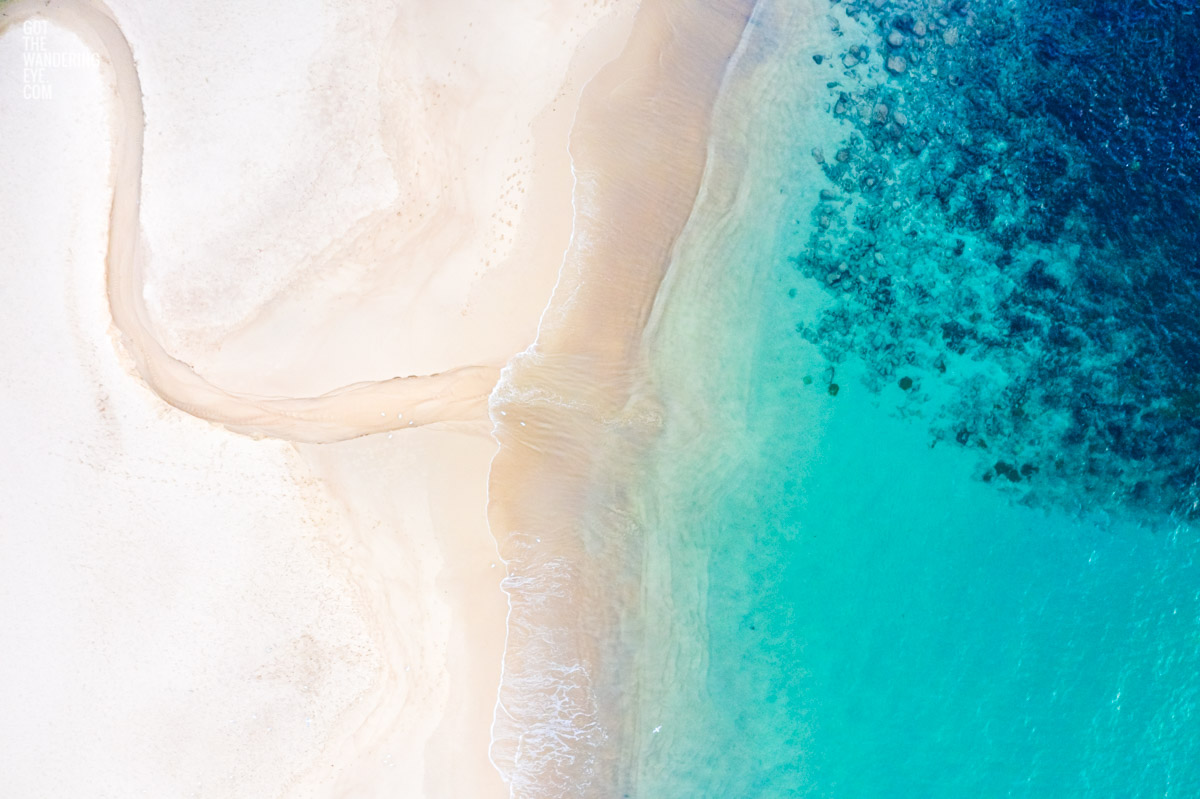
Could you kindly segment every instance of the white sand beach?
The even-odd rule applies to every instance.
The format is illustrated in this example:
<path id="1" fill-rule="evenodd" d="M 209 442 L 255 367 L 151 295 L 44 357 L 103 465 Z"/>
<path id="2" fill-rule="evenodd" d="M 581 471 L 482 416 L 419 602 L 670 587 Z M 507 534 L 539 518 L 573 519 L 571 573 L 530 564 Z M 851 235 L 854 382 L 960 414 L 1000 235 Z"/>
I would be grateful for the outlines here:
<path id="1" fill-rule="evenodd" d="M 504 569 L 486 523 L 488 469 L 495 450 L 485 401 L 504 361 L 531 344 L 570 237 L 572 182 L 566 142 L 583 85 L 622 45 L 632 22 L 633 3 L 370 2 L 357 4 L 180 2 L 153 5 L 113 2 L 13 2 L 0 7 L 0 218 L 4 345 L 0 349 L 5 455 L 0 460 L 0 774 L 13 797 L 110 796 L 508 796 L 509 790 L 487 756 L 508 609 L 499 585 Z M 70 67 L 37 54 L 73 54 Z"/>
<path id="2" fill-rule="evenodd" d="M 585 662 L 602 661 L 609 613 L 637 586 L 605 584 L 604 568 L 566 591 L 550 640 L 522 548 L 537 544 L 539 563 L 581 564 L 576 522 L 598 499 L 589 483 L 614 430 L 630 441 L 655 429 L 652 402 L 630 396 L 644 324 L 703 174 L 711 106 L 753 1 L 526 0 L 522 2 L 383 0 L 344 4 L 177 0 L 151 7 L 126 0 L 16 0 L 0 7 L 0 290 L 4 303 L 0 374 L 4 451 L 0 469 L 0 768 L 9 796 L 394 797 L 606 796 L 617 766 L 620 703 L 599 710 Z M 614 593 L 585 614 L 590 590 Z M 573 741 L 606 751 L 566 751 Z"/>

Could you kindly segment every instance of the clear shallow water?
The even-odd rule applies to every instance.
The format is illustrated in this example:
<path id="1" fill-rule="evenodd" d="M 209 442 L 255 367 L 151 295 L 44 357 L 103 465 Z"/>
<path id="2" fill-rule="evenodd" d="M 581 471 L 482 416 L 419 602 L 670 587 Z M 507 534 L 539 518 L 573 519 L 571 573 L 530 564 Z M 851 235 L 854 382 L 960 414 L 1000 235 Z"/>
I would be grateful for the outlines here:
<path id="1" fill-rule="evenodd" d="M 1026 362 L 992 345 L 956 352 L 940 331 L 938 314 L 959 312 L 929 305 L 928 359 L 895 357 L 881 373 L 879 350 L 915 347 L 909 329 L 894 325 L 882 342 L 880 321 L 851 306 L 850 326 L 870 330 L 866 345 L 835 358 L 822 336 L 805 335 L 850 295 L 799 267 L 820 226 L 816 194 L 831 181 L 811 150 L 833 153 L 856 128 L 828 114 L 828 78 L 810 56 L 837 57 L 852 34 L 843 14 L 840 37 L 820 21 L 820 5 L 766 3 L 721 105 L 709 185 L 683 241 L 649 341 L 666 427 L 636 482 L 636 515 L 645 534 L 643 653 L 636 679 L 640 708 L 628 757 L 633 797 L 1083 797 L 1200 795 L 1200 546 L 1196 531 L 1113 482 L 1112 502 L 1097 502 L 1098 472 L 1052 467 L 1054 435 L 1037 440 L 1039 472 L 1009 474 L 992 463 L 997 450 L 938 434 L 950 410 L 994 395 L 965 389 L 983 378 L 1006 388 Z M 879 248 L 894 280 L 920 282 L 937 261 L 910 258 L 884 225 Z M 1017 456 L 1031 453 L 1034 421 L 996 432 Z M 954 236 L 954 227 L 937 227 L 903 198 L 907 228 Z M 975 266 L 970 277 L 984 286 L 1002 282 L 1000 272 Z M 854 87 L 889 79 L 878 69 Z M 1071 440 L 1056 453 L 1076 458 Z M 1189 457 L 1160 447 L 1161 458 Z"/>

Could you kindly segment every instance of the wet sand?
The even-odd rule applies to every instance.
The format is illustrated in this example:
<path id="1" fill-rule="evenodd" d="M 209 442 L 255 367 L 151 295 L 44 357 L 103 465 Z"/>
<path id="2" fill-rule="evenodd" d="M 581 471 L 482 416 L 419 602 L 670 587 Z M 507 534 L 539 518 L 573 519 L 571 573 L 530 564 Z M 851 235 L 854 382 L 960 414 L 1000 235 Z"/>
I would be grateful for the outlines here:
<path id="1" fill-rule="evenodd" d="M 523 796 L 619 796 L 627 779 L 619 758 L 630 715 L 617 683 L 630 655 L 623 628 L 635 622 L 639 590 L 637 534 L 623 510 L 622 468 L 657 431 L 658 415 L 652 398 L 633 394 L 643 367 L 641 337 L 677 237 L 689 217 L 705 164 L 710 114 L 727 65 L 741 38 L 754 3 L 731 1 L 712 4 L 665 2 L 644 5 L 626 49 L 594 79 L 584 95 L 570 144 L 576 177 L 574 234 L 553 299 L 543 318 L 535 346 L 511 362 L 493 396 L 492 415 L 501 446 L 490 479 L 489 520 L 508 566 L 509 638 L 492 756 Z"/>

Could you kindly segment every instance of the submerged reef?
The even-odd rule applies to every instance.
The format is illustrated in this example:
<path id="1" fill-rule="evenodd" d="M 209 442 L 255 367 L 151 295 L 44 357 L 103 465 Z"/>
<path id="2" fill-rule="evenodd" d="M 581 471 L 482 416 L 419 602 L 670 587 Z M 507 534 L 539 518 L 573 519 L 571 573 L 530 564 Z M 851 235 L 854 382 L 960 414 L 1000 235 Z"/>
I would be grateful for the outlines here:
<path id="1" fill-rule="evenodd" d="M 896 391 L 930 426 L 933 443 L 977 450 L 979 478 L 1019 493 L 1025 502 L 1200 515 L 1197 486 L 1200 445 L 1200 55 L 1200 12 L 1181 0 L 1032 0 L 931 3 L 919 0 L 841 4 L 837 19 L 867 33 L 830 59 L 829 112 L 846 121 L 849 134 L 834 156 L 814 152 L 831 184 L 812 199 L 813 235 L 795 265 L 834 299 L 815 321 L 797 328 L 833 364 L 861 358 L 871 390 Z"/>

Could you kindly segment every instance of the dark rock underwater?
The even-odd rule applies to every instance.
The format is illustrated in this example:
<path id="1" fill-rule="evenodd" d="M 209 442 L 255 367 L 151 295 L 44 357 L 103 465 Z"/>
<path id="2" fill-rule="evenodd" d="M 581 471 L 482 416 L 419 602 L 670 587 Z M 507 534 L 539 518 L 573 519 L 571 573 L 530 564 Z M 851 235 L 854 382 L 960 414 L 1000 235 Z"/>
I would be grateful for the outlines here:
<path id="1" fill-rule="evenodd" d="M 1200 320 L 1200 14 L 1191 3 L 1102 0 L 900 2 L 842 3 L 846 17 L 869 26 L 869 45 L 848 41 L 844 51 L 812 55 L 831 70 L 829 112 L 848 121 L 852 131 L 836 152 L 813 151 L 831 183 L 812 209 L 814 234 L 795 267 L 823 285 L 833 301 L 815 323 L 796 326 L 834 367 L 853 359 L 865 362 L 867 387 L 879 392 L 899 390 L 932 431 L 931 445 L 977 449 L 980 476 L 1031 503 L 1200 516 Z"/>

